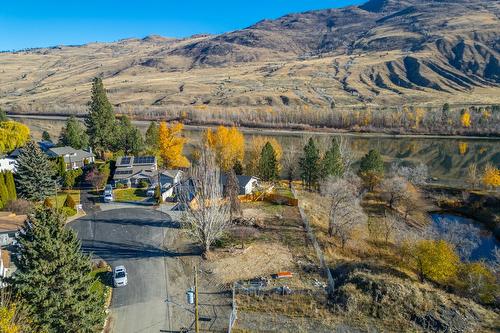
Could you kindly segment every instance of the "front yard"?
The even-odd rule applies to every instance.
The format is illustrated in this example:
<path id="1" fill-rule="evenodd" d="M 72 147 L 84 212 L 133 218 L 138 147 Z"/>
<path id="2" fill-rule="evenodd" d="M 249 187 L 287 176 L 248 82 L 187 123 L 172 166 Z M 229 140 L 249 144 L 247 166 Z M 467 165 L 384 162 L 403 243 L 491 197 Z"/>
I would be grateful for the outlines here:
<path id="1" fill-rule="evenodd" d="M 119 202 L 138 202 L 146 200 L 148 198 L 146 194 L 147 193 L 147 189 L 139 188 L 128 188 L 126 189 L 115 189 L 113 192 L 114 197 L 114 201 Z"/>

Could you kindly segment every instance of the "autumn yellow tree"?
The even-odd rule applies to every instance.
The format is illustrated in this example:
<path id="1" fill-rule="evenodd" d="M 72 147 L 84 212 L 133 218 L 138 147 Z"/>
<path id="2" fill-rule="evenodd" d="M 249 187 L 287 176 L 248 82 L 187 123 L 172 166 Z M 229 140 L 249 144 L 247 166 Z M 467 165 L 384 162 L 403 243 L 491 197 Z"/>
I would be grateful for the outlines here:
<path id="1" fill-rule="evenodd" d="M 6 153 L 23 146 L 27 143 L 30 138 L 30 132 L 29 128 L 25 125 L 14 121 L 4 121 L 0 123 L 0 153 Z"/>
<path id="2" fill-rule="evenodd" d="M 459 272 L 459 278 L 456 282 L 456 287 L 468 296 L 473 298 L 476 301 L 481 303 L 492 304 L 495 300 L 495 295 L 498 295 L 500 288 L 496 281 L 497 281 L 494 274 L 484 262 L 472 262 L 461 265 Z"/>
<path id="3" fill-rule="evenodd" d="M 258 168 L 260 161 L 261 153 L 263 148 L 268 141 L 273 148 L 276 155 L 276 159 L 278 163 L 278 173 L 281 169 L 280 163 L 283 153 L 282 147 L 275 137 L 255 136 L 251 140 L 247 158 L 246 170 L 245 170 L 248 175 L 256 175 L 258 172 Z"/>
<path id="4" fill-rule="evenodd" d="M 17 315 L 16 307 L 13 303 L 9 306 L 0 306 L 0 333 L 20 333 L 21 331 L 20 327 L 16 323 L 16 313 Z"/>
<path id="5" fill-rule="evenodd" d="M 161 122 L 159 129 L 159 154 L 164 166 L 167 168 L 186 168 L 190 166 L 190 162 L 183 154 L 183 147 L 187 140 L 187 139 L 182 136 L 183 124 L 179 123 L 175 123 L 169 126 L 166 122 Z"/>
<path id="6" fill-rule="evenodd" d="M 499 187 L 500 185 L 500 170 L 496 167 L 489 163 L 485 166 L 485 167 L 483 175 L 483 183 L 485 186 L 492 187 Z"/>
<path id="7" fill-rule="evenodd" d="M 214 131 L 208 129 L 204 135 L 204 144 L 215 152 L 218 165 L 223 171 L 227 172 L 235 165 L 236 161 L 243 162 L 245 150 L 245 143 L 243 134 L 235 127 L 228 128 L 224 126 L 220 126 Z"/>
<path id="8" fill-rule="evenodd" d="M 470 111 L 464 111 L 461 116 L 460 120 L 463 127 L 468 128 L 471 126 L 471 116 L 469 112 Z"/>
<path id="9" fill-rule="evenodd" d="M 423 282 L 426 278 L 439 283 L 447 283 L 456 276 L 459 268 L 460 260 L 452 245 L 443 240 L 421 240 L 406 248 L 406 252 L 412 260 L 412 265 L 418 274 L 420 279 Z"/>

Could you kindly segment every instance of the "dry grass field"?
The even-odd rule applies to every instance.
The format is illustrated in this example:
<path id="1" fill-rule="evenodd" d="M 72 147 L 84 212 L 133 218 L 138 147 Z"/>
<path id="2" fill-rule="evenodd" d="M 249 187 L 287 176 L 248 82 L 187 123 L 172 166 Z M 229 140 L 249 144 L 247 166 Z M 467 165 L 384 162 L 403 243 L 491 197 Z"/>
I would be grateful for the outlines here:
<path id="1" fill-rule="evenodd" d="M 221 108 L 229 112 L 245 108 L 264 111 L 292 108 L 313 108 L 327 110 L 334 107 L 375 106 L 394 106 L 406 103 L 418 105 L 467 104 L 500 104 L 498 38 L 500 5 L 494 1 L 388 1 L 372 0 L 365 6 L 291 14 L 275 20 L 264 20 L 248 28 L 220 35 L 202 35 L 181 39 L 152 36 L 141 39 L 126 39 L 111 43 L 93 43 L 80 46 L 65 46 L 0 53 L 0 106 L 6 109 L 21 112 L 54 113 L 84 112 L 90 93 L 90 80 L 97 75 L 103 78 L 111 101 L 123 112 L 137 110 L 145 114 L 152 110 L 167 110 L 182 108 L 202 113 Z"/>

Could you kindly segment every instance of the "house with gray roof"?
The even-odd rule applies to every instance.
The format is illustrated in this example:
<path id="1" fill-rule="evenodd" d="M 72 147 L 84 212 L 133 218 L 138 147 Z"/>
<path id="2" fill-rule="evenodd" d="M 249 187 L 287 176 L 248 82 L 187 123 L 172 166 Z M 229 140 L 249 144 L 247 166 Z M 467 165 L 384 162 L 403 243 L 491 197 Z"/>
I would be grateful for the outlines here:
<path id="1" fill-rule="evenodd" d="M 252 176 L 241 175 L 237 175 L 237 179 L 239 187 L 239 195 L 244 195 L 251 194 L 254 190 L 258 183 L 258 179 L 256 177 Z M 228 175 L 226 174 L 221 174 L 220 179 L 224 192 L 227 185 L 228 179 Z"/>
<path id="2" fill-rule="evenodd" d="M 124 156 L 118 158 L 116 162 L 116 167 L 113 178 L 114 185 L 122 184 L 128 187 L 134 187 L 138 185 L 143 181 L 145 181 L 150 184 L 153 182 L 153 177 L 157 176 L 157 161 L 155 156 Z"/>
<path id="3" fill-rule="evenodd" d="M 49 158 L 56 158 L 63 157 L 66 164 L 66 170 L 69 170 L 82 168 L 89 164 L 94 163 L 95 159 L 95 155 L 91 152 L 83 150 L 79 150 L 68 146 L 62 147 L 54 147 L 50 148 L 45 152 Z"/>

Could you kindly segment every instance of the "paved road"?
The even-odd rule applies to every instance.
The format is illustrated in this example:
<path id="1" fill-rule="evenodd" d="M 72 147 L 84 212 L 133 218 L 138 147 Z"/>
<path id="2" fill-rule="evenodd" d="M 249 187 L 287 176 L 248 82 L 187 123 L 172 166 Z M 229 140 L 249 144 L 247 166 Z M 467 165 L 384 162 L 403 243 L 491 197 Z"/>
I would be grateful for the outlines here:
<path id="1" fill-rule="evenodd" d="M 136 332 L 176 332 L 182 327 L 189 327 L 192 322 L 192 314 L 181 307 L 165 301 L 170 300 L 185 306 L 185 292 L 191 284 L 190 257 L 193 253 L 179 253 L 170 249 L 178 248 L 176 241 L 179 232 L 169 215 L 147 208 L 124 208 L 114 210 L 100 211 L 96 209 L 88 210 L 88 215 L 71 223 L 70 226 L 77 231 L 82 243 L 82 249 L 104 259 L 112 266 L 125 265 L 129 273 L 128 286 L 114 289 L 111 307 L 111 319 L 112 331 L 121 333 Z"/>

